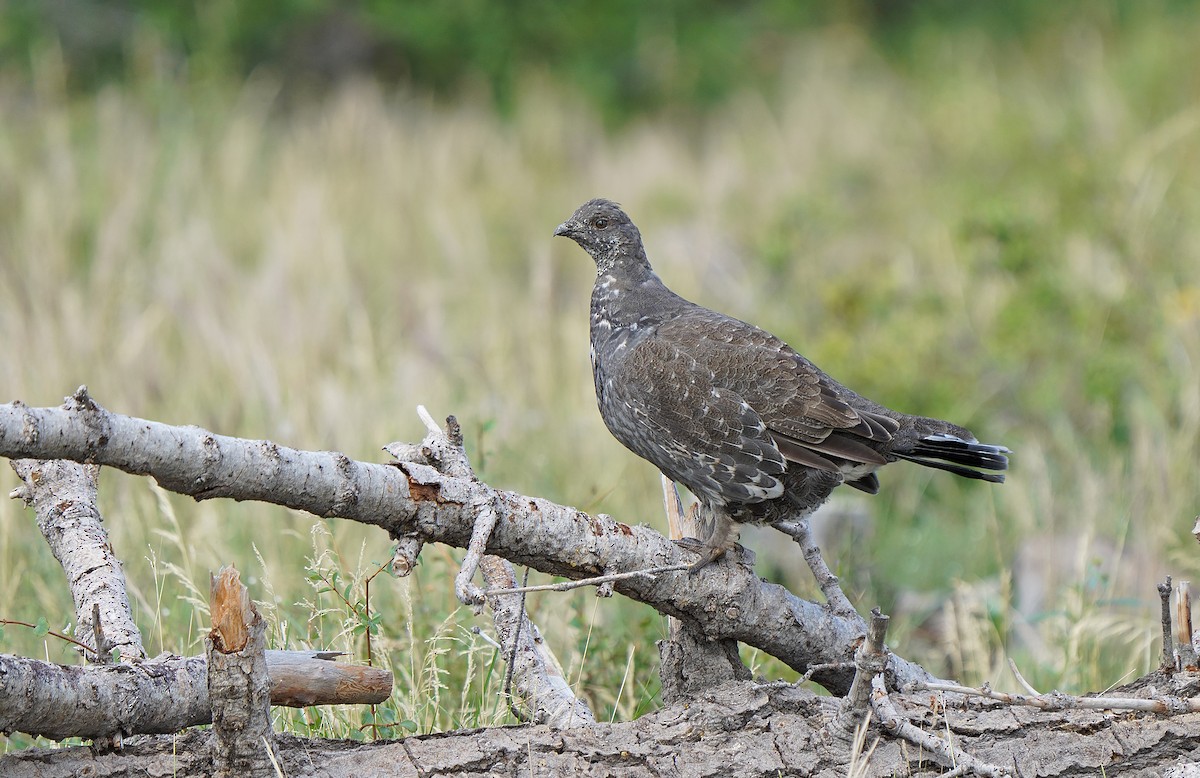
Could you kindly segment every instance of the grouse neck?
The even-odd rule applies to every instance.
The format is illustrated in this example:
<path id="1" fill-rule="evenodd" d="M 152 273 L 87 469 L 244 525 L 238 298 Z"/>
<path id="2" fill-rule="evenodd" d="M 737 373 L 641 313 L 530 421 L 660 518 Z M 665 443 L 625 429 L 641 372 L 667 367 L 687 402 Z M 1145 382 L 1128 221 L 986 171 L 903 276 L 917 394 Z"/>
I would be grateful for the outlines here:
<path id="1" fill-rule="evenodd" d="M 591 304 L 593 335 L 612 330 L 646 330 L 677 314 L 687 303 L 666 287 L 647 263 L 639 268 L 639 272 L 603 273 L 598 274 L 593 292 Z"/>
<path id="2" fill-rule="evenodd" d="M 637 239 L 621 240 L 619 235 L 613 242 L 592 248 L 590 252 L 597 266 L 598 275 L 628 275 L 637 276 L 652 271 L 644 248 Z"/>

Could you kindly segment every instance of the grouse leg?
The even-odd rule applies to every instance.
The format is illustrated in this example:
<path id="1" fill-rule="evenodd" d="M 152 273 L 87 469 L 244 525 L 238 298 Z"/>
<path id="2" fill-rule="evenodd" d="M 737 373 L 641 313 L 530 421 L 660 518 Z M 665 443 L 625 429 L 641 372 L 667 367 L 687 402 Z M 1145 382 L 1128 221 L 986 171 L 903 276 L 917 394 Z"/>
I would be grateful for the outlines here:
<path id="1" fill-rule="evenodd" d="M 701 541 L 689 538 L 676 541 L 678 545 L 698 553 L 702 557 L 688 569 L 689 573 L 695 573 L 722 557 L 736 546 L 740 531 L 738 525 L 730 517 L 724 506 L 706 506 L 710 527 L 707 538 Z"/>

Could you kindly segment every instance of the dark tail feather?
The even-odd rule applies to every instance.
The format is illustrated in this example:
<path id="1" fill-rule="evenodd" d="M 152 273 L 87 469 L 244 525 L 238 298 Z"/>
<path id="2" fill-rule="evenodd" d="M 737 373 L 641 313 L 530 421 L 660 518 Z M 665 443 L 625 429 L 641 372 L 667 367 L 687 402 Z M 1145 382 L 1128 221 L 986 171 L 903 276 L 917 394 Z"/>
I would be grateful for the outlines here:
<path id="1" fill-rule="evenodd" d="M 950 435 L 935 435 L 920 439 L 909 452 L 892 451 L 894 455 L 924 466 L 944 470 L 963 477 L 998 483 L 1004 482 L 1004 473 L 980 471 L 1002 471 L 1007 469 L 1009 448 L 964 440 Z"/>

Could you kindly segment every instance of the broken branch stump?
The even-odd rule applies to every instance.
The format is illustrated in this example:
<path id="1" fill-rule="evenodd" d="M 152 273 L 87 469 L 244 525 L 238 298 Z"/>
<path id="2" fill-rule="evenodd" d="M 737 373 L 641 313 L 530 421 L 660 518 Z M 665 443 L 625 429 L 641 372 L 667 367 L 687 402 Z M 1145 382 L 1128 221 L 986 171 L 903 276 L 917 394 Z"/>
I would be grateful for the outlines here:
<path id="1" fill-rule="evenodd" d="M 270 683 L 265 656 L 265 622 L 251 601 L 246 587 L 242 585 L 236 568 L 229 566 L 221 569 L 211 582 L 210 603 L 213 627 L 205 641 L 208 660 L 208 689 L 212 708 L 215 775 L 222 777 L 271 775 L 274 761 L 275 740 L 270 721 Z"/>

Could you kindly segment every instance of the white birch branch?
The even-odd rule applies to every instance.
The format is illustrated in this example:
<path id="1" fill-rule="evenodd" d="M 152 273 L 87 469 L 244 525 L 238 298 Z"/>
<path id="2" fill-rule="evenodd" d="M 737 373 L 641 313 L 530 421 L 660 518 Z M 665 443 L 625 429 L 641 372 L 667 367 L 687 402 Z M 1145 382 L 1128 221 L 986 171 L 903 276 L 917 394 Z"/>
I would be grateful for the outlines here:
<path id="1" fill-rule="evenodd" d="M 299 451 L 272 443 L 221 436 L 196 427 L 176 427 L 108 412 L 96 404 L 82 388 L 60 408 L 33 408 L 17 403 L 0 405 L 0 456 L 91 462 L 154 478 L 163 488 L 202 499 L 217 497 L 270 502 L 324 517 L 339 517 L 380 526 L 396 538 L 414 535 L 424 540 L 466 548 L 473 528 L 472 499 L 493 492 L 499 520 L 488 543 L 487 552 L 555 576 L 577 579 L 686 563 L 685 554 L 649 527 L 629 525 L 514 492 L 495 490 L 474 480 L 448 476 L 427 465 L 408 462 L 395 466 L 357 462 L 340 453 Z M 835 664 L 849 657 L 864 634 L 861 621 L 836 616 L 827 608 L 795 597 L 782 587 L 761 581 L 741 565 L 714 564 L 697 574 L 665 573 L 652 580 L 636 577 L 614 582 L 615 591 L 686 621 L 711 639 L 732 639 L 760 648 L 803 673 L 810 664 Z M 935 680 L 919 666 L 894 656 L 889 668 L 889 685 Z M 853 672 L 833 670 L 816 674 L 812 679 L 838 695 L 847 691 Z"/>
<path id="2" fill-rule="evenodd" d="M 24 484 L 12 493 L 34 509 L 38 527 L 64 571 L 76 610 L 75 638 L 96 650 L 102 660 L 115 648 L 123 659 L 129 661 L 145 657 L 142 638 L 133 618 L 121 565 L 111 548 L 97 503 L 97 467 L 65 461 L 45 461 L 22 459 L 10 463 Z"/>

